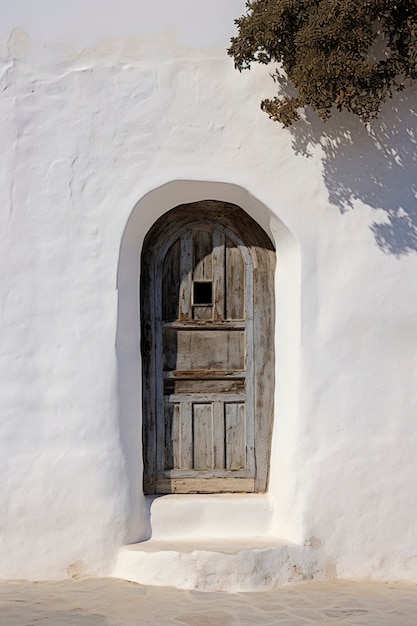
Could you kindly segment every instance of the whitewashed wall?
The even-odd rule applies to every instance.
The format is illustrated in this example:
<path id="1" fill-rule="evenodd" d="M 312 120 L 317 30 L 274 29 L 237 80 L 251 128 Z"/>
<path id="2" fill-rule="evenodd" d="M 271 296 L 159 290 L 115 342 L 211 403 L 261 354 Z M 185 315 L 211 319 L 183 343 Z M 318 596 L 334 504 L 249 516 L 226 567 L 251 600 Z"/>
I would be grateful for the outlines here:
<path id="1" fill-rule="evenodd" d="M 276 408 L 266 534 L 321 546 L 329 575 L 417 580 L 417 494 L 413 480 L 417 474 L 417 280 L 416 87 L 393 99 L 368 131 L 345 114 L 323 126 L 310 115 L 291 132 L 269 121 L 259 110 L 259 100 L 275 89 L 264 66 L 239 75 L 224 51 L 244 3 L 239 0 L 155 0 L 151 3 L 129 0 L 61 3 L 18 1 L 2 8 L 0 59 L 1 336 L 0 351 L 0 577 L 48 578 L 82 573 L 109 574 L 120 546 L 149 534 L 149 515 L 141 492 L 140 385 L 137 284 L 140 250 L 144 235 L 158 216 L 178 203 L 210 198 L 236 202 L 256 218 L 276 241 L 278 255 L 276 352 L 277 368 Z"/>

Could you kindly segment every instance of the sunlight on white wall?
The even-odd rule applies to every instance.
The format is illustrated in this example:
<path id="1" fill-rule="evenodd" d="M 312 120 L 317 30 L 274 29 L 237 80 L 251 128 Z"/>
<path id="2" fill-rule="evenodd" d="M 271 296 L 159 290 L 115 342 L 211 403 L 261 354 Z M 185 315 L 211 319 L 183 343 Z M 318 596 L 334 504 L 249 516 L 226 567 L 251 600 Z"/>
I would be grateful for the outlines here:
<path id="1" fill-rule="evenodd" d="M 124 35 L 160 32 L 173 23 L 177 28 L 179 41 L 182 45 L 194 47 L 226 47 L 234 30 L 233 20 L 243 12 L 245 5 L 244 0 L 211 0 L 207 3 L 200 0 L 154 0 L 118 0 L 116 12 L 114 1 L 103 0 L 98 11 L 96 2 L 89 0 L 74 0 L 70 3 L 57 2 L 53 0 L 39 0 L 35 3 L 30 0 L 17 0 L 11 3 L 3 3 L 0 30 L 0 38 L 7 38 L 14 27 L 20 27 L 29 33 L 33 45 L 38 46 L 59 43 L 71 43 L 79 47 L 85 46 L 99 39 Z"/>

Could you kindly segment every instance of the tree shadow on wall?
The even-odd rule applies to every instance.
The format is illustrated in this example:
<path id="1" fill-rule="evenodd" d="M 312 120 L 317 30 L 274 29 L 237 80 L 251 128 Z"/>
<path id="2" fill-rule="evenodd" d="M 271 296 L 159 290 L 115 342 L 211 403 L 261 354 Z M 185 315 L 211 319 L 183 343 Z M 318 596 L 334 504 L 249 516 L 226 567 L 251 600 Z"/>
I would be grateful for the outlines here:
<path id="1" fill-rule="evenodd" d="M 323 153 L 324 181 L 329 194 L 329 201 L 343 213 L 354 208 L 359 201 L 378 211 L 370 227 L 379 248 L 386 253 L 399 257 L 417 251 L 417 90 L 414 85 L 402 93 L 398 93 L 384 105 L 379 118 L 365 126 L 351 114 L 335 112 L 332 118 L 324 124 L 313 111 L 307 111 L 305 117 L 291 127 L 293 150 L 308 157 L 312 155 L 312 149 L 320 145 Z"/>

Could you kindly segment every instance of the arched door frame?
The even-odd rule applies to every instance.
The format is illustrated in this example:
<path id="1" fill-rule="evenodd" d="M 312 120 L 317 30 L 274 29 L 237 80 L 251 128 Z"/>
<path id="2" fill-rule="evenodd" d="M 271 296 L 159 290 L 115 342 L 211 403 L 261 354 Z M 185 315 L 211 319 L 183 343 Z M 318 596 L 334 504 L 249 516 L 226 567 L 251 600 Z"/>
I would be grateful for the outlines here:
<path id="1" fill-rule="evenodd" d="M 180 230 L 209 221 L 219 224 L 242 249 L 246 262 L 246 269 L 251 264 L 254 278 L 252 303 L 255 309 L 255 320 L 250 313 L 250 322 L 253 326 L 253 339 L 252 346 L 256 346 L 251 365 L 253 372 L 250 381 L 255 382 L 253 390 L 254 432 L 254 462 L 256 469 L 253 491 L 264 492 L 267 488 L 273 417 L 274 373 L 274 348 L 272 338 L 274 334 L 274 280 L 275 252 L 270 239 L 257 223 L 239 207 L 230 203 L 208 200 L 177 206 L 160 217 L 146 236 L 143 248 L 141 264 L 141 301 L 143 380 L 143 447 L 145 492 L 152 493 L 156 473 L 157 445 L 157 377 L 160 368 L 157 359 L 161 348 L 155 321 L 155 315 L 151 310 L 160 286 L 161 264 L 166 252 Z"/>

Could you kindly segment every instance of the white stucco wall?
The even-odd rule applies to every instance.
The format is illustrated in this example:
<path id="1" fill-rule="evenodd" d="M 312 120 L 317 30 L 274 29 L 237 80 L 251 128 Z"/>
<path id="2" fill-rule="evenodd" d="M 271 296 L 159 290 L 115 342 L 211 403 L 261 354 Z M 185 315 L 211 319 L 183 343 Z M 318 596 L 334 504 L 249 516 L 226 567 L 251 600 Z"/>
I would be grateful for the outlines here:
<path id="1" fill-rule="evenodd" d="M 75 2 L 58 10 L 57 3 L 17 1 L 3 10 L 0 51 L 0 162 L 1 231 L 0 460 L 0 577 L 49 578 L 79 573 L 110 574 L 120 545 L 149 535 L 149 512 L 141 493 L 140 363 L 137 340 L 139 256 L 144 235 L 159 215 L 181 202 L 210 198 L 236 202 L 256 218 L 277 244 L 276 409 L 267 510 L 268 522 L 247 518 L 267 535 L 320 545 L 330 573 L 340 576 L 417 580 L 416 498 L 413 479 L 416 473 L 417 218 L 415 86 L 393 100 L 367 132 L 346 114 L 323 125 L 310 116 L 291 132 L 270 121 L 259 109 L 260 99 L 275 89 L 265 66 L 239 75 L 224 51 L 244 2 L 219 0 L 205 3 L 193 0 L 142 2 Z"/>

